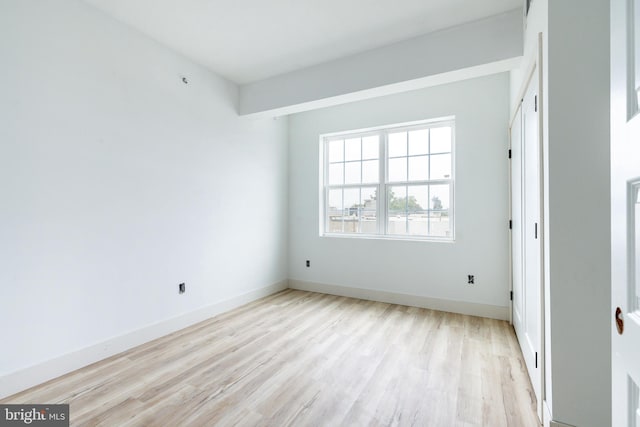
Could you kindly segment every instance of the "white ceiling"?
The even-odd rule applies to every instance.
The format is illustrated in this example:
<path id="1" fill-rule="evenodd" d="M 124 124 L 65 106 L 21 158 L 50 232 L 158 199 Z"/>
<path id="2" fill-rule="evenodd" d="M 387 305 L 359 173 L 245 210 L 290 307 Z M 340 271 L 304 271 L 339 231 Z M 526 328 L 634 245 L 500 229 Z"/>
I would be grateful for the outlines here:
<path id="1" fill-rule="evenodd" d="M 520 7 L 522 0 L 85 0 L 111 15 L 221 75 L 239 84 L 247 83 L 369 50 L 430 32 L 494 15 Z"/>

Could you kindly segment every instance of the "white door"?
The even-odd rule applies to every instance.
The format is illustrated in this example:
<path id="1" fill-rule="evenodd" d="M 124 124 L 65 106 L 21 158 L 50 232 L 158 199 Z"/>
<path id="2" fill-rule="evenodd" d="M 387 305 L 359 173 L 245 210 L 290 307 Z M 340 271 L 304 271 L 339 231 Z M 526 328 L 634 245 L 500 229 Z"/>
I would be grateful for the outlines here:
<path id="1" fill-rule="evenodd" d="M 523 222 L 524 288 L 525 310 L 523 337 L 521 344 L 525 360 L 536 396 L 540 404 L 541 379 L 539 357 L 541 329 L 540 331 L 541 283 L 540 210 L 540 170 L 537 103 L 538 87 L 538 80 L 535 76 L 530 82 L 522 102 L 523 120 L 523 209 L 524 217 Z"/>
<path id="2" fill-rule="evenodd" d="M 541 265 L 542 258 L 541 247 L 541 201 L 540 180 L 541 174 L 539 128 L 537 103 L 538 99 L 538 85 L 537 70 L 534 70 L 511 129 L 512 169 L 512 243 L 513 323 L 537 400 L 539 417 L 541 416 L 542 400 L 541 391 L 542 387 L 541 364 L 541 300 L 542 278 Z"/>
<path id="3" fill-rule="evenodd" d="M 518 107 L 511 129 L 511 175 L 511 222 L 512 276 L 512 319 L 517 336 L 521 336 L 524 329 L 524 286 L 523 263 L 523 233 L 522 229 L 523 219 L 522 205 L 523 207 L 522 184 L 523 179 L 522 166 L 523 157 L 522 148 L 522 103 Z"/>
<path id="4" fill-rule="evenodd" d="M 611 136 L 612 264 L 612 426 L 640 427 L 640 128 L 640 118 L 638 102 L 640 95 L 640 0 L 611 0 Z"/>

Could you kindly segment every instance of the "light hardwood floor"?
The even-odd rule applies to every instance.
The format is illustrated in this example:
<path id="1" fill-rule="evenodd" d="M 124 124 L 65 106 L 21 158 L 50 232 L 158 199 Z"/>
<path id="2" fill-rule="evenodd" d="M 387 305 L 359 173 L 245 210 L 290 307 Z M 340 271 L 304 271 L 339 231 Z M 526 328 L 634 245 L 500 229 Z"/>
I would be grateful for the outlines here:
<path id="1" fill-rule="evenodd" d="M 385 426 L 389 425 L 444 426 L 536 426 L 535 400 L 513 329 L 507 322 L 417 308 L 293 290 L 286 290 L 84 368 L 6 399 L 2 403 L 70 403 L 71 425 L 138 426 Z"/>

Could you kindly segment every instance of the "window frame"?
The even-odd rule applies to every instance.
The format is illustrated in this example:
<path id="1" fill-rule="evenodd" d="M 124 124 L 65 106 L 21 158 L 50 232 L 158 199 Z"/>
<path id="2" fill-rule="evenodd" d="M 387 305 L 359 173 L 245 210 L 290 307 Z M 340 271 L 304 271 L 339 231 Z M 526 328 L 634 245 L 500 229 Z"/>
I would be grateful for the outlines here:
<path id="1" fill-rule="evenodd" d="M 456 129 L 455 116 L 438 118 L 348 131 L 323 134 L 319 136 L 320 174 L 319 180 L 320 210 L 319 233 L 321 237 L 357 238 L 372 239 L 429 241 L 444 242 L 455 242 L 455 165 L 455 153 Z M 451 127 L 451 177 L 447 179 L 431 179 L 416 181 L 411 181 L 408 176 L 406 181 L 389 181 L 389 167 L 388 146 L 390 133 L 413 131 L 423 129 L 430 129 L 440 127 Z M 450 236 L 396 234 L 389 234 L 389 210 L 387 204 L 387 195 L 390 187 L 398 186 L 439 185 L 437 184 L 449 184 L 449 204 L 448 213 L 450 221 Z M 345 184 L 335 185 L 329 185 L 329 145 L 331 141 L 344 140 L 355 137 L 361 138 L 373 135 L 379 135 L 378 179 L 378 183 L 367 183 Z M 347 232 L 329 232 L 329 226 L 330 216 L 328 210 L 329 191 L 333 189 L 344 189 L 355 188 L 360 189 L 372 187 L 377 188 L 376 209 L 377 228 L 375 233 Z M 408 163 L 410 156 L 407 151 L 406 157 Z M 431 161 L 431 146 L 428 153 Z M 364 160 L 361 154 L 360 163 Z M 347 163 L 343 156 L 342 162 Z"/>

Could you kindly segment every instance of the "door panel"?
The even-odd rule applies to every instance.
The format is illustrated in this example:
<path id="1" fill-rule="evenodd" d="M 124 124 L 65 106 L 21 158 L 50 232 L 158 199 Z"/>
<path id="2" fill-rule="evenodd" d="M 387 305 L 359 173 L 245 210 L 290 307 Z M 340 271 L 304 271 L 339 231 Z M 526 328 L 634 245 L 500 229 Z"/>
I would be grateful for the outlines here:
<path id="1" fill-rule="evenodd" d="M 640 427 L 640 395 L 638 388 L 640 381 L 640 271 L 640 119 L 638 104 L 638 94 L 640 90 L 640 1 L 636 0 L 611 1 L 611 158 L 612 282 L 612 425 Z M 621 311 L 619 318 L 616 314 L 618 307 Z"/>
<path id="2" fill-rule="evenodd" d="M 541 381 L 538 360 L 538 354 L 541 346 L 540 342 L 541 304 L 540 297 L 541 281 L 540 214 L 540 169 L 538 127 L 537 98 L 538 91 L 537 84 L 537 74 L 534 70 L 534 76 L 531 80 L 522 102 L 523 120 L 523 209 L 524 285 L 525 315 L 523 341 L 520 346 L 527 347 L 523 352 L 534 390 L 539 402 L 540 398 Z"/>
<path id="3" fill-rule="evenodd" d="M 541 202 L 540 173 L 541 175 L 539 128 L 537 105 L 538 85 L 537 70 L 533 70 L 532 76 L 511 128 L 512 161 L 511 165 L 512 217 L 513 222 L 512 243 L 513 323 L 537 400 L 541 410 L 541 390 L 542 386 L 541 367 L 541 308 L 542 264 L 541 239 L 542 231 L 540 226 Z"/>
<path id="4" fill-rule="evenodd" d="M 511 195 L 512 243 L 512 260 L 513 322 L 515 331 L 522 331 L 524 328 L 523 324 L 524 320 L 524 292 L 522 226 L 523 221 L 522 208 L 523 201 L 522 196 L 522 110 L 519 106 L 511 129 Z"/>
<path id="5" fill-rule="evenodd" d="M 629 311 L 634 313 L 640 316 L 640 221 L 640 178 L 629 183 L 629 195 L 628 199 L 629 221 L 629 250 L 630 256 L 628 260 L 631 273 L 631 277 L 629 281 L 627 290 L 628 296 Z"/>
<path id="6" fill-rule="evenodd" d="M 629 400 L 630 404 L 629 407 L 630 411 L 629 416 L 630 423 L 629 425 L 633 427 L 640 427 L 640 389 L 636 383 L 630 378 L 628 378 L 629 386 L 628 388 L 629 392 Z"/>

